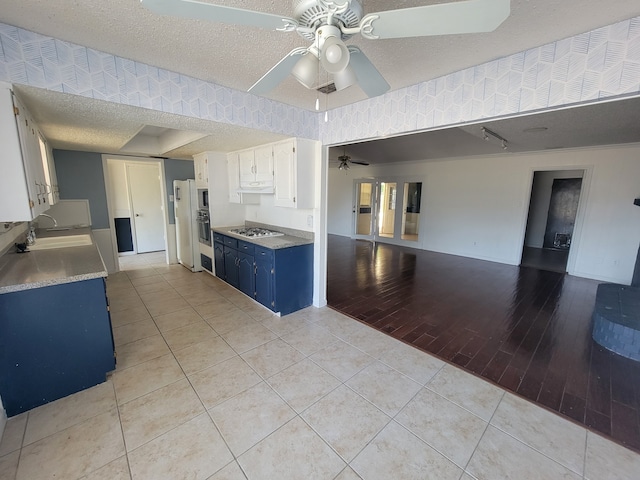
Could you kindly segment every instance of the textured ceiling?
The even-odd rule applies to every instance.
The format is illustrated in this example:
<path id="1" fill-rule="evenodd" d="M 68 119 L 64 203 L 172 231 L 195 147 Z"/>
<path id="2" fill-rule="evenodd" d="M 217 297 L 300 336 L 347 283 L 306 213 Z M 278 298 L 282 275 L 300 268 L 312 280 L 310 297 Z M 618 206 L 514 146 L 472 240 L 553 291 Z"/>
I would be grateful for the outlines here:
<path id="1" fill-rule="evenodd" d="M 150 154 L 174 158 L 191 159 L 193 155 L 205 151 L 229 152 L 276 141 L 286 138 L 285 136 L 257 130 L 135 107 L 24 86 L 15 86 L 15 90 L 33 116 L 45 137 L 53 147 L 58 149 L 81 150 L 105 153 L 124 153 L 120 151 L 141 131 L 149 131 L 148 126 L 163 127 L 155 132 L 160 133 L 165 129 L 171 129 L 202 133 L 202 138 L 173 150 L 156 152 Z M 149 152 L 126 151 L 130 154 L 150 155 Z"/>
<path id="2" fill-rule="evenodd" d="M 138 0 L 0 0 L 0 21 L 46 35 L 244 91 L 293 48 L 307 45 L 307 41 L 295 33 L 272 32 L 256 28 L 224 25 L 203 21 L 158 16 L 142 7 Z M 371 41 L 355 36 L 349 42 L 362 48 L 390 84 L 392 90 L 418 83 L 494 59 L 640 15 L 640 2 L 636 0 L 605 2 L 601 0 L 512 0 L 510 17 L 493 33 Z M 161 155 L 185 159 L 204 150 L 231 151 L 277 140 L 282 136 L 249 129 L 19 86 L 19 92 L 41 126 L 44 134 L 55 148 L 117 153 L 147 126 L 189 131 L 200 139 Z M 483 152 L 492 146 L 484 143 L 475 150 L 472 142 L 477 142 L 478 133 L 469 128 L 386 140 L 389 144 L 368 152 L 369 161 L 391 161 L 384 148 L 392 149 L 396 160 L 409 160 L 419 154 L 431 158 L 443 154 L 441 145 L 458 145 L 460 154 Z M 584 128 L 575 130 L 575 138 L 562 145 L 549 132 L 529 139 L 524 149 L 531 150 L 591 143 L 593 131 L 598 133 L 599 144 L 615 143 L 620 135 L 599 125 L 597 118 L 583 117 Z M 278 101 L 311 110 L 317 95 L 289 78 L 267 96 Z M 287 0 L 215 0 L 219 4 L 291 16 L 291 2 Z M 431 0 L 410 0 L 400 1 L 364 0 L 364 13 L 443 2 Z M 355 86 L 329 96 L 328 109 L 364 99 L 362 91 Z M 512 151 L 518 151 L 518 135 L 507 128 L 525 120 L 517 120 L 493 130 L 504 129 Z M 630 112 L 617 101 L 620 112 L 611 115 L 620 127 L 639 124 L 625 121 Z M 573 138 L 561 128 L 568 126 L 560 122 L 557 126 L 561 138 Z M 405 144 L 404 150 L 397 147 L 398 142 Z"/>
<path id="3" fill-rule="evenodd" d="M 295 33 L 283 33 L 252 27 L 225 25 L 211 22 L 156 15 L 143 7 L 138 0 L 0 0 L 0 21 L 40 33 L 226 86 L 245 91 L 293 48 L 308 45 L 307 41 Z M 356 35 L 348 42 L 360 46 L 378 68 L 394 90 L 547 43 L 640 15 L 640 0 L 511 0 L 511 16 L 496 31 L 489 33 L 370 41 Z M 316 93 L 308 90 L 290 78 L 267 97 L 312 111 Z M 291 0 L 218 0 L 213 3 L 292 16 Z M 364 0 L 364 13 L 444 2 L 431 0 L 412 0 L 398 1 Z M 365 95 L 355 86 L 329 96 L 329 108 L 361 100 Z"/>

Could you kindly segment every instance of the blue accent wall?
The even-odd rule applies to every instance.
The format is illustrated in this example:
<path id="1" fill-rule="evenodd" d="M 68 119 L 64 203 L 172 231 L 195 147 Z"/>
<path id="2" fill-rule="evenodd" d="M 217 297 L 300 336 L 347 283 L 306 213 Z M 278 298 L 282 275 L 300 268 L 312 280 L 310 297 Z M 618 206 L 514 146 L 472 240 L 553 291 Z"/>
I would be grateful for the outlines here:
<path id="1" fill-rule="evenodd" d="M 93 229 L 109 228 L 109 224 L 106 191 L 102 163 L 102 157 L 101 153 L 60 150 L 54 150 L 53 154 L 60 194 L 61 199 L 89 199 L 92 224 Z"/>
<path id="2" fill-rule="evenodd" d="M 101 153 L 61 150 L 54 150 L 53 153 L 61 199 L 89 199 L 93 229 L 109 228 L 107 200 Z M 174 225 L 175 221 L 173 202 L 168 201 L 173 192 L 173 180 L 194 179 L 194 162 L 189 160 L 164 159 L 167 203 L 169 223 Z"/>
<path id="3" fill-rule="evenodd" d="M 168 197 L 173 194 L 173 180 L 182 180 L 193 179 L 195 178 L 193 161 L 186 160 L 164 159 L 165 169 L 166 192 Z M 167 197 L 166 205 L 167 203 L 169 223 L 174 225 L 175 221 L 174 203 L 169 201 Z"/>

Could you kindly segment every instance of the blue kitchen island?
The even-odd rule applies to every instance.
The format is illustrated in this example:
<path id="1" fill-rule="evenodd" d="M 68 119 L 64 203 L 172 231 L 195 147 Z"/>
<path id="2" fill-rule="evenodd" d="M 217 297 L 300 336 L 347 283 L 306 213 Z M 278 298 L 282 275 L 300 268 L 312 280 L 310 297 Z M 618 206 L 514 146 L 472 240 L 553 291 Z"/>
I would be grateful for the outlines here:
<path id="1" fill-rule="evenodd" d="M 9 417 L 104 382 L 107 374 L 115 369 L 115 352 L 105 282 L 107 272 L 94 242 L 90 245 L 70 246 L 32 251 L 20 254 L 11 252 L 0 258 L 0 396 Z M 77 229 L 68 234 L 79 235 Z M 83 235 L 91 235 L 86 228 Z"/>

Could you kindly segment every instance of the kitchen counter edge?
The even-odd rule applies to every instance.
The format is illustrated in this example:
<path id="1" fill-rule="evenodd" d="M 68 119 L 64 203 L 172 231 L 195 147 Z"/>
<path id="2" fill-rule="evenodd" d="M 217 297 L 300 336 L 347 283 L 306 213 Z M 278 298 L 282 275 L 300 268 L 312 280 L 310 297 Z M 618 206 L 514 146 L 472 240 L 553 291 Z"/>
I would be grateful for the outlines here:
<path id="1" fill-rule="evenodd" d="M 64 236 L 72 234 L 90 234 L 93 241 L 92 245 L 32 251 L 20 254 L 11 251 L 0 257 L 0 294 L 12 293 L 26 290 L 81 281 L 107 277 L 108 273 L 105 266 L 90 228 L 81 228 L 66 231 L 48 232 L 38 232 L 40 237 Z"/>
<path id="2" fill-rule="evenodd" d="M 314 242 L 313 238 L 307 238 L 286 233 L 285 235 L 268 237 L 247 237 L 233 233 L 230 230 L 238 228 L 242 228 L 245 226 L 241 225 L 240 226 L 224 227 L 211 227 L 213 232 L 231 237 L 243 241 L 274 250 L 279 249 L 293 247 L 303 245 L 313 244 Z M 276 229 L 276 227 L 269 227 L 272 229 Z"/>

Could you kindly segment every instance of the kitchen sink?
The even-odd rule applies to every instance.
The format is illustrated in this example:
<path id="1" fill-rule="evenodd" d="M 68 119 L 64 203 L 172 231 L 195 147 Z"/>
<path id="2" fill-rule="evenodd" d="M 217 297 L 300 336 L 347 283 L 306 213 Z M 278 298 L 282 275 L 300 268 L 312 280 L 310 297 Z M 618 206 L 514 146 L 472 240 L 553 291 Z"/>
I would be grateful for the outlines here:
<path id="1" fill-rule="evenodd" d="M 32 251 L 61 248 L 92 245 L 93 242 L 90 234 L 77 234 L 79 235 L 74 235 L 51 237 L 37 238 L 35 244 L 28 247 Z"/>

